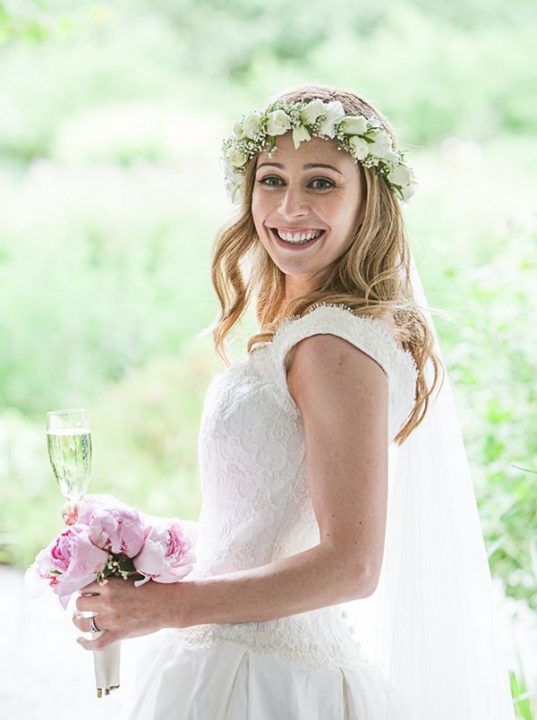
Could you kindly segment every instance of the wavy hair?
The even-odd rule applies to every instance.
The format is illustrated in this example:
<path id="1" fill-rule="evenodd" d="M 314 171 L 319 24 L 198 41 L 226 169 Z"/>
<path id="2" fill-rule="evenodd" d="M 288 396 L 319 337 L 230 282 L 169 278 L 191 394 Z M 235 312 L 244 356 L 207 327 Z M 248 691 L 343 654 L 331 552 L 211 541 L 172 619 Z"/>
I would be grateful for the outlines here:
<path id="1" fill-rule="evenodd" d="M 254 296 L 256 304 L 256 317 L 262 331 L 249 338 L 246 348 L 249 354 L 259 343 L 271 341 L 275 331 L 282 321 L 293 316 L 301 316 L 317 303 L 342 304 L 357 314 L 380 318 L 391 324 L 396 340 L 412 354 L 418 371 L 413 409 L 393 441 L 400 445 L 421 422 L 427 410 L 429 399 L 445 372 L 440 359 L 433 349 L 434 339 L 425 317 L 415 302 L 410 277 L 410 250 L 399 204 L 385 179 L 372 168 L 357 164 L 365 190 L 361 218 L 357 225 L 352 242 L 345 252 L 315 277 L 308 294 L 291 300 L 285 300 L 285 274 L 275 265 L 258 238 L 251 211 L 251 206 L 257 160 L 255 155 L 248 163 L 241 189 L 239 214 L 230 223 L 219 230 L 214 243 L 211 272 L 212 282 L 221 306 L 219 316 L 211 328 L 217 353 L 229 365 L 224 346 L 225 337 L 240 320 Z M 318 98 L 325 102 L 340 100 L 347 115 L 361 115 L 378 120 L 397 146 L 395 134 L 388 122 L 372 104 L 351 91 L 319 85 L 303 85 L 273 97 L 267 105 L 278 99 L 291 103 L 306 102 Z M 423 371 L 428 360 L 433 366 L 433 380 L 429 387 Z M 248 273 L 242 266 L 249 262 Z"/>

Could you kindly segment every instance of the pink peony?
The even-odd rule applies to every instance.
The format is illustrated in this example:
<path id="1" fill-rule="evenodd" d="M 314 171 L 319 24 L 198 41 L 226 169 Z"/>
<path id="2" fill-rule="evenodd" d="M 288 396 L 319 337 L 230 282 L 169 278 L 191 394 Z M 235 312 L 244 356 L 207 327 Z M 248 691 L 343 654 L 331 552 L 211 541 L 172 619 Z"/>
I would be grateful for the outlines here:
<path id="1" fill-rule="evenodd" d="M 37 595 L 45 579 L 59 597 L 62 607 L 66 608 L 71 594 L 92 582 L 111 576 L 127 578 L 133 575 L 142 575 L 143 579 L 134 582 L 135 586 L 139 586 L 150 580 L 165 583 L 172 583 L 180 580 L 192 569 L 195 559 L 191 549 L 191 541 L 185 531 L 183 523 L 177 518 L 168 519 L 145 516 L 136 509 L 128 506 L 109 495 L 92 495 L 84 497 L 78 506 L 78 518 L 37 555 L 35 561 L 28 569 L 25 576 L 25 586 L 30 595 Z"/>
<path id="2" fill-rule="evenodd" d="M 120 508 L 127 508 L 129 507 L 113 496 L 108 494 L 92 494 L 90 495 L 86 495 L 77 503 L 78 507 L 77 521 L 85 524 L 89 524 L 89 521 L 95 512 L 99 510 L 106 510 L 113 507 Z"/>
<path id="3" fill-rule="evenodd" d="M 81 523 L 68 527 L 63 531 L 45 548 L 39 552 L 34 562 L 28 569 L 26 575 L 27 587 L 30 587 L 36 576 L 48 582 L 58 596 L 63 608 L 67 607 L 71 594 L 94 581 L 103 569 L 108 559 L 108 553 L 94 545 L 90 538 L 88 526 Z"/>
<path id="4" fill-rule="evenodd" d="M 136 586 L 142 585 L 150 579 L 161 583 L 172 583 L 178 581 L 191 571 L 194 561 L 194 556 L 191 552 L 191 542 L 185 533 L 182 523 L 177 520 L 171 519 L 163 524 L 150 527 L 142 550 L 138 556 L 133 559 L 133 563 L 138 573 L 145 576 L 144 580 L 135 582 Z"/>
<path id="5" fill-rule="evenodd" d="M 145 526 L 143 518 L 137 510 L 122 503 L 112 496 L 106 495 L 91 495 L 86 497 L 81 501 L 78 518 L 78 522 L 84 523 L 90 526 L 90 539 L 96 546 L 116 555 L 125 555 L 130 558 L 136 556 L 142 549 L 145 537 Z"/>

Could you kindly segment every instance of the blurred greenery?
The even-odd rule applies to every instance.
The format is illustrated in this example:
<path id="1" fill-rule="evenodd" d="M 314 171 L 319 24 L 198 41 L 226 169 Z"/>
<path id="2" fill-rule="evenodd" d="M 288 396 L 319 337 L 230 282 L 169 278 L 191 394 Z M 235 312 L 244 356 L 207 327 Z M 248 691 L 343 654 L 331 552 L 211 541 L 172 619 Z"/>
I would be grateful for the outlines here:
<path id="1" fill-rule="evenodd" d="M 195 520 L 200 504 L 196 437 L 205 389 L 213 373 L 222 369 L 207 334 L 199 334 L 216 316 L 217 302 L 210 281 L 210 256 L 215 231 L 231 214 L 224 192 L 219 161 L 220 143 L 232 121 L 279 90 L 301 82 L 330 83 L 362 92 L 390 118 L 420 178 L 420 191 L 404 210 L 414 251 L 431 304 L 452 314 L 436 322 L 461 415 L 493 574 L 503 579 L 508 594 L 537 609 L 536 377 L 537 231 L 535 204 L 537 97 L 532 87 L 537 59 L 535 3 L 524 0 L 512 3 L 423 0 L 363 4 L 311 1 L 305 6 L 256 0 L 135 0 L 111 3 L 33 1 L 4 3 L 0 9 L 0 539 L 0 561 L 25 566 L 61 526 L 61 501 L 48 465 L 44 439 L 44 413 L 51 408 L 87 406 L 93 422 L 94 470 L 91 492 L 110 492 L 155 514 L 176 514 Z M 232 342 L 236 356 L 244 353 L 244 340 L 256 329 L 252 311 Z"/>

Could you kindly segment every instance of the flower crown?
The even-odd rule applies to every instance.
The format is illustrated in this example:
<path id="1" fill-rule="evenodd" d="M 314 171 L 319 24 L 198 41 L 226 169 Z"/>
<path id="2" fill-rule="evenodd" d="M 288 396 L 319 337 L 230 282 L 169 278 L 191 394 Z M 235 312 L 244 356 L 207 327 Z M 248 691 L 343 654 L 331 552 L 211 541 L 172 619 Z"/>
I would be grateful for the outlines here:
<path id="1" fill-rule="evenodd" d="M 406 201 L 414 194 L 417 184 L 413 171 L 404 162 L 404 153 L 394 148 L 390 136 L 377 120 L 360 115 L 346 115 L 341 101 L 333 101 L 326 103 L 318 98 L 307 102 L 288 103 L 282 100 L 276 100 L 263 112 L 253 111 L 245 115 L 233 125 L 233 134 L 224 140 L 222 146 L 222 158 L 225 170 L 226 187 L 234 203 L 237 199 L 248 161 L 256 154 L 270 145 L 268 153 L 270 157 L 276 145 L 276 136 L 282 135 L 291 130 L 295 149 L 304 141 L 308 141 L 314 136 L 339 140 L 338 148 L 348 151 L 355 161 L 366 167 L 376 167 L 378 173 L 384 176 L 389 186 L 399 199 Z"/>

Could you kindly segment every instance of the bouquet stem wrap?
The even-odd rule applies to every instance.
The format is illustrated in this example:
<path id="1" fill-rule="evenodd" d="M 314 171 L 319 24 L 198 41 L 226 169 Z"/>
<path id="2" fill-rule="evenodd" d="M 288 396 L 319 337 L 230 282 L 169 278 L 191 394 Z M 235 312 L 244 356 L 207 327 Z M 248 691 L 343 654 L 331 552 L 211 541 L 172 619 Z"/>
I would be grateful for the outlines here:
<path id="1" fill-rule="evenodd" d="M 94 668 L 97 696 L 99 699 L 104 695 L 109 695 L 111 691 L 120 687 L 120 652 L 121 642 L 118 641 L 100 650 L 93 650 Z M 88 631 L 92 641 L 98 639 L 103 635 L 104 631 L 95 632 Z M 85 611 L 81 611 L 78 615 L 88 618 L 95 616 L 93 612 Z"/>
<path id="2" fill-rule="evenodd" d="M 104 695 L 109 695 L 111 691 L 120 687 L 120 654 L 121 642 L 118 641 L 100 650 L 93 650 L 94 665 L 97 697 L 100 698 Z M 91 639 L 94 640 L 102 636 L 103 632 L 91 632 Z"/>

